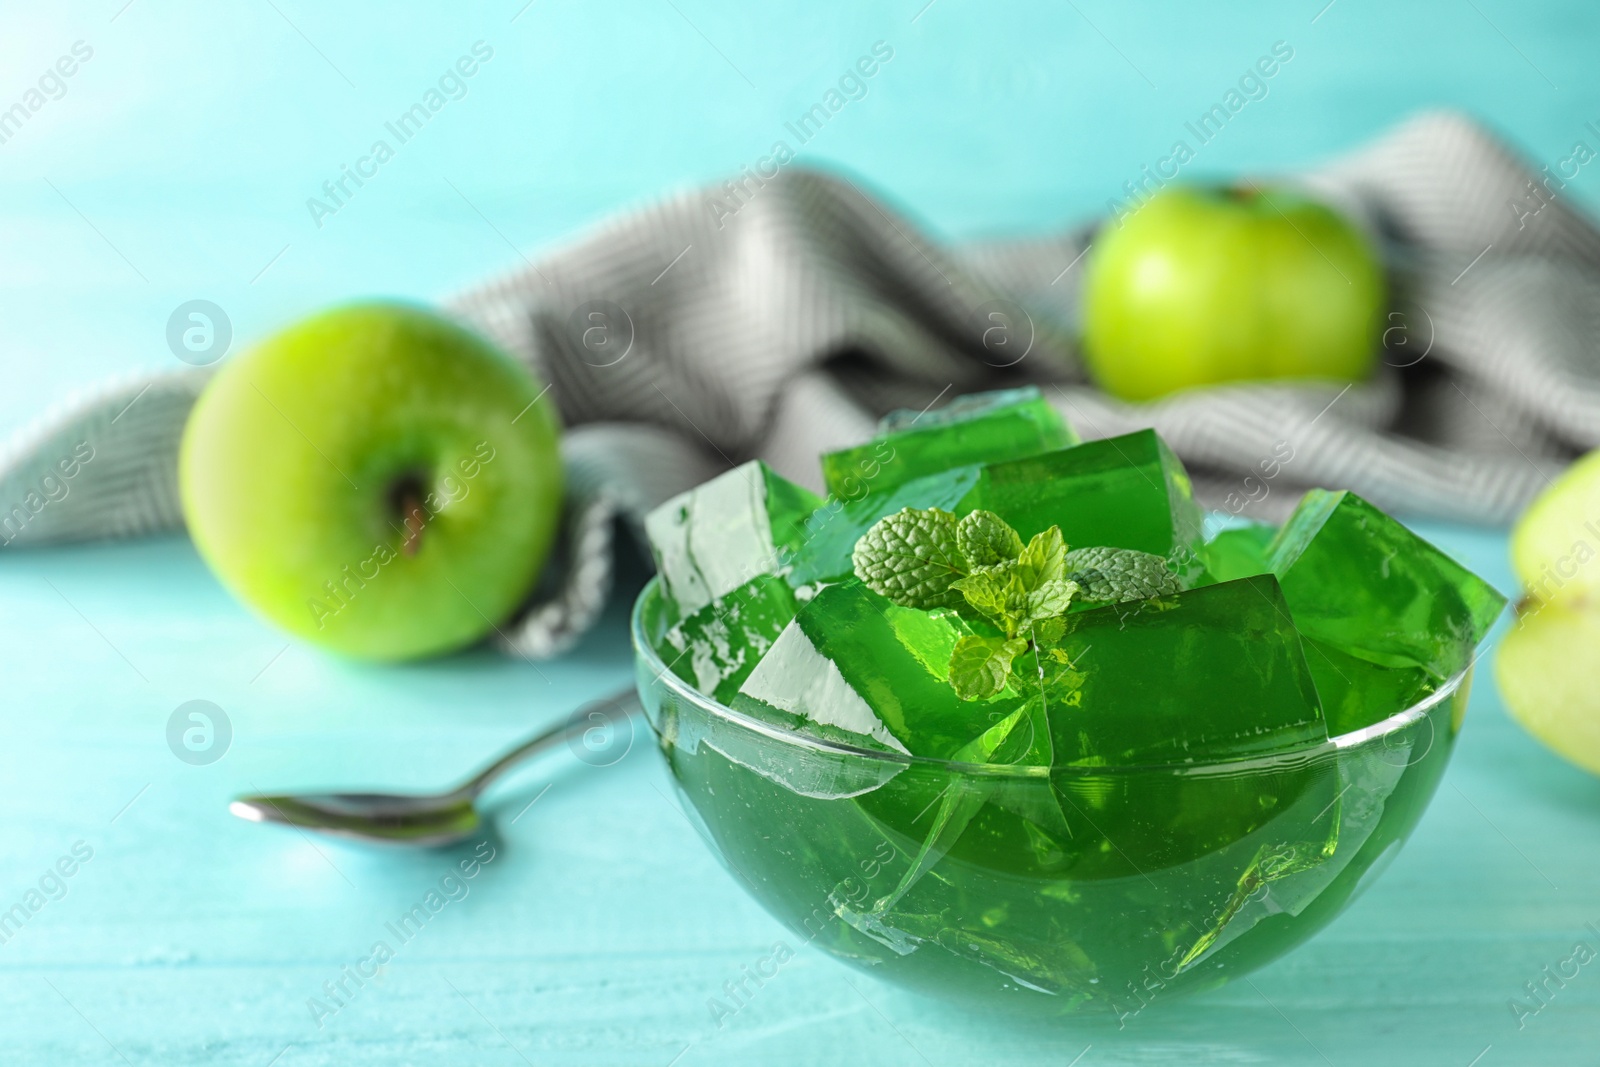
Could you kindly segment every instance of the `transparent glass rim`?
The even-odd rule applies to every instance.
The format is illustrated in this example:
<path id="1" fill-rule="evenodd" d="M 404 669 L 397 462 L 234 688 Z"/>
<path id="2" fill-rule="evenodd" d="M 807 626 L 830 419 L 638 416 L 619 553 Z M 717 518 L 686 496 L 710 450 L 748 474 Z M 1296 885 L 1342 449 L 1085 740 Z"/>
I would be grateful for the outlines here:
<path id="1" fill-rule="evenodd" d="M 1236 774 L 1242 771 L 1276 769 L 1319 761 L 1340 752 L 1378 743 L 1427 717 L 1439 705 L 1453 698 L 1472 673 L 1471 664 L 1445 681 L 1425 698 L 1371 725 L 1336 736 L 1275 751 L 1223 760 L 1191 761 L 1093 766 L 1073 765 L 1057 767 L 1008 764 L 980 764 L 864 748 L 824 738 L 801 734 L 729 707 L 683 680 L 666 665 L 646 638 L 642 613 L 648 597 L 659 595 L 660 579 L 656 575 L 642 588 L 630 612 L 630 634 L 635 654 L 654 676 L 653 684 L 663 686 L 709 715 L 792 748 L 907 766 L 921 766 L 972 775 L 1016 777 L 1103 776 L 1136 773 L 1160 773 L 1178 775 Z"/>

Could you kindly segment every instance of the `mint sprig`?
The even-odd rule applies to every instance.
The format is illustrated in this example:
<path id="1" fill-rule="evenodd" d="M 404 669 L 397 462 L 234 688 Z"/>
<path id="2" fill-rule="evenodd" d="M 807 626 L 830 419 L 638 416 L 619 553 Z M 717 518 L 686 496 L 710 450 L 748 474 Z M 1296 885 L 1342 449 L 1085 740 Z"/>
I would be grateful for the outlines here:
<path id="1" fill-rule="evenodd" d="M 1058 525 L 1038 533 L 1025 544 L 1016 530 L 991 511 L 976 510 L 959 519 L 942 509 L 904 509 L 880 520 L 859 539 L 852 555 L 855 574 L 868 587 L 898 605 L 925 610 L 944 607 L 985 620 L 1001 632 L 998 636 L 968 633 L 957 641 L 950 660 L 950 685 L 962 699 L 987 699 L 1007 688 L 1015 660 L 1026 652 L 1056 645 L 1068 631 L 1066 616 L 1074 599 L 1114 603 L 1177 592 L 1181 587 L 1160 555 L 1100 546 L 1069 551 Z"/>

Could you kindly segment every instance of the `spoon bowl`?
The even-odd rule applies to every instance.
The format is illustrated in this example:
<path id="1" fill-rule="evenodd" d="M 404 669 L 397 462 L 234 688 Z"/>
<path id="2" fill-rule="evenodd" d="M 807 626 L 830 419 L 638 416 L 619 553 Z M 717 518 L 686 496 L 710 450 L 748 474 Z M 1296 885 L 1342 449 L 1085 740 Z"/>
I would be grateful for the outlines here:
<path id="1" fill-rule="evenodd" d="M 316 794 L 245 795 L 229 803 L 229 812 L 248 821 L 283 824 L 367 842 L 425 847 L 444 847 L 477 833 L 483 823 L 470 795 L 406 795 L 375 793 L 324 793 Z"/>

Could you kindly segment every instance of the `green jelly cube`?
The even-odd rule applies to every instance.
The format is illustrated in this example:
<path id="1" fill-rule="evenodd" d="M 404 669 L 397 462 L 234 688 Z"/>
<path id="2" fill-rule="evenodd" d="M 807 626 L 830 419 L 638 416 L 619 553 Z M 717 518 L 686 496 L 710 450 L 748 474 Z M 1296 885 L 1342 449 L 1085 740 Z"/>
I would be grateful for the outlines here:
<path id="1" fill-rule="evenodd" d="M 1337 736 L 1374 725 L 1412 706 L 1434 690 L 1434 681 L 1424 669 L 1413 667 L 1386 667 L 1346 653 L 1331 645 L 1302 636 L 1307 663 L 1323 707 L 1329 736 Z"/>
<path id="2" fill-rule="evenodd" d="M 1209 579 L 1209 584 L 1269 573 L 1268 549 L 1279 528 L 1257 522 L 1222 530 L 1200 548 L 1200 558 Z"/>
<path id="3" fill-rule="evenodd" d="M 1250 756 L 1327 739 L 1323 714 L 1302 647 L 1277 580 L 1268 574 L 1198 588 L 1167 597 L 1109 606 L 1078 614 L 1058 649 L 1072 664 L 1047 686 L 1049 718 L 1056 764 L 1096 766 L 1216 760 Z"/>
<path id="4" fill-rule="evenodd" d="M 789 566 L 805 537 L 805 520 L 822 502 L 816 495 L 781 478 L 760 461 L 751 461 L 728 471 L 660 505 L 645 518 L 646 530 L 662 581 L 684 617 L 733 592 L 762 573 L 779 573 Z"/>
<path id="5" fill-rule="evenodd" d="M 801 606 L 796 616 L 740 688 L 732 706 L 757 711 L 772 709 L 824 726 L 867 738 L 901 751 L 938 758 L 950 758 L 1016 708 L 1016 694 L 1006 689 L 990 701 L 962 701 L 948 682 L 948 664 L 955 642 L 968 630 L 956 616 L 899 607 L 853 580 L 827 587 Z"/>
<path id="6" fill-rule="evenodd" d="M 1139 550 L 1165 556 L 1198 550 L 1203 515 L 1193 499 L 1190 480 L 1181 463 L 1151 429 L 1031 457 L 986 465 L 972 490 L 955 509 L 959 515 L 977 508 L 992 510 L 1016 528 L 1024 541 L 1053 525 L 1059 525 L 1069 546 L 1108 546 Z"/>
<path id="7" fill-rule="evenodd" d="M 910 481 L 886 493 L 875 493 L 847 503 L 832 497 L 807 519 L 802 543 L 788 576 L 795 588 L 819 581 L 836 581 L 853 574 L 852 553 L 857 542 L 879 519 L 908 507 L 954 509 L 978 481 L 980 468 L 973 466 L 944 471 Z"/>
<path id="8" fill-rule="evenodd" d="M 1465 668 L 1506 601 L 1497 591 L 1399 523 L 1353 493 L 1312 490 L 1306 494 L 1271 546 L 1270 560 L 1301 633 L 1354 655 L 1388 667 L 1420 667 L 1441 680 Z"/>
<path id="9" fill-rule="evenodd" d="M 791 588 L 781 577 L 762 575 L 699 610 L 672 626 L 658 643 L 658 649 L 670 670 L 701 691 L 725 703 L 731 700 L 750 673 L 796 614 L 796 602 Z"/>
<path id="10" fill-rule="evenodd" d="M 822 455 L 821 464 L 828 492 L 844 500 L 855 500 L 868 493 L 884 493 L 916 478 L 960 466 L 1023 457 L 1066 448 L 1079 442 L 1077 436 L 1035 386 L 959 397 L 941 410 L 926 412 L 900 411 L 889 414 L 881 424 L 879 438 L 864 445 Z"/>

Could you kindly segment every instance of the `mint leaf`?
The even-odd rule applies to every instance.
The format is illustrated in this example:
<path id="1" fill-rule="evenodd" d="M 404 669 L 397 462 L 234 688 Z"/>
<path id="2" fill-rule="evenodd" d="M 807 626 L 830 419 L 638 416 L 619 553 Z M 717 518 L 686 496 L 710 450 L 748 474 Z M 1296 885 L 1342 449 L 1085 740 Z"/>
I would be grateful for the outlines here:
<path id="1" fill-rule="evenodd" d="M 957 524 L 956 533 L 958 547 L 972 566 L 986 566 L 1017 559 L 1023 548 L 1023 543 L 1015 530 L 995 513 L 980 509 L 967 514 Z"/>
<path id="2" fill-rule="evenodd" d="M 1066 614 L 1073 598 L 1079 590 L 1079 586 L 1073 581 L 1058 578 L 1046 581 L 1028 593 L 1026 605 L 1027 623 L 1035 623 Z"/>
<path id="3" fill-rule="evenodd" d="M 964 634 L 955 644 L 950 661 L 950 684 L 962 700 L 978 700 L 994 696 L 1005 687 L 1014 658 L 1028 648 L 1028 642 L 1019 638 L 1011 639 Z"/>
<path id="4" fill-rule="evenodd" d="M 1066 577 L 1065 566 L 1066 548 L 1062 534 L 1058 526 L 1052 526 L 1033 537 L 1023 549 L 1018 558 L 1019 565 L 1025 570 L 1024 581 L 1030 589 L 1036 588 L 1045 582 Z"/>
<path id="5" fill-rule="evenodd" d="M 1164 557 L 1138 551 L 1107 547 L 1092 547 L 1073 550 L 1065 555 L 1067 576 L 1080 587 L 1083 600 L 1115 603 L 1177 593 L 1182 589 L 1179 580 L 1168 569 Z"/>
<path id="6" fill-rule="evenodd" d="M 908 508 L 879 520 L 858 541 L 851 555 L 856 576 L 870 588 L 898 605 L 926 610 L 954 603 L 961 595 L 951 591 L 951 584 L 967 573 L 967 564 L 957 545 L 955 515 L 937 508 L 921 510 Z"/>
<path id="7" fill-rule="evenodd" d="M 1030 627 L 1030 635 L 1035 644 L 1041 648 L 1048 648 L 1060 642 L 1064 637 L 1067 631 L 1066 619 L 1056 617 L 1039 620 Z"/>
<path id="8" fill-rule="evenodd" d="M 974 568 L 969 575 L 952 583 L 951 589 L 960 593 L 967 604 L 1002 628 L 1008 636 L 1014 636 L 1026 619 L 1029 589 L 1017 563 L 1008 561 L 988 566 Z"/>

